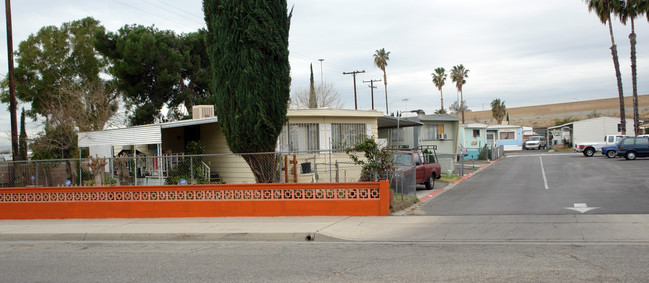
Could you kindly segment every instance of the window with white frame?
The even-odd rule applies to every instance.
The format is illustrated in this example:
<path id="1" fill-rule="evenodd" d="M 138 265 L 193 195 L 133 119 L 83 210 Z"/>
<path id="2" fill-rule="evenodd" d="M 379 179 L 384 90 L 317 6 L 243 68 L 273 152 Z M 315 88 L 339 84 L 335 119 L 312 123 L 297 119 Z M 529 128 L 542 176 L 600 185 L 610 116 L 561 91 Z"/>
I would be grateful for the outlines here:
<path id="1" fill-rule="evenodd" d="M 280 134 L 279 147 L 280 151 L 288 152 L 305 151 L 312 151 L 319 150 L 319 125 L 316 123 L 289 123 L 283 127 L 282 131 Z"/>
<path id="2" fill-rule="evenodd" d="M 422 128 L 422 135 L 423 140 L 434 140 L 439 139 L 439 135 L 444 134 L 444 125 L 442 124 L 425 124 Z"/>
<path id="3" fill-rule="evenodd" d="M 480 130 L 478 129 L 473 129 L 473 137 L 475 138 L 480 137 Z"/>
<path id="4" fill-rule="evenodd" d="M 515 138 L 515 132 L 513 131 L 501 131 L 499 134 L 499 139 L 502 140 L 514 140 Z"/>
<path id="5" fill-rule="evenodd" d="M 366 130 L 366 125 L 361 123 L 332 123 L 331 126 L 332 144 L 333 150 L 339 151 L 355 145 L 360 142 L 367 137 Z"/>

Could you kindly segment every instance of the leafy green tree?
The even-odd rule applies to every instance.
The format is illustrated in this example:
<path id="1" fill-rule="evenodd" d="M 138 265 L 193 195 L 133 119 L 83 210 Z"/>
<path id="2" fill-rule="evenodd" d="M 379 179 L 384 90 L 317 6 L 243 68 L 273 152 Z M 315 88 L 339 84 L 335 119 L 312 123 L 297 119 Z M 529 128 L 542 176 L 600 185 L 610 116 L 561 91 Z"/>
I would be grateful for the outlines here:
<path id="1" fill-rule="evenodd" d="M 20 43 L 16 58 L 16 95 L 23 102 L 31 103 L 31 109 L 26 114 L 37 119 L 43 117 L 44 130 L 32 141 L 33 159 L 70 158 L 76 156 L 77 140 L 77 131 L 102 129 L 116 109 L 116 104 L 119 94 L 113 91 L 109 82 L 102 80 L 101 75 L 106 73 L 110 62 L 94 49 L 94 33 L 102 28 L 98 20 L 88 17 L 80 20 L 64 23 L 60 28 L 52 26 L 43 27 L 35 34 L 30 35 L 26 40 Z M 67 178 L 72 180 L 74 176 L 69 160 L 66 164 Z"/>
<path id="2" fill-rule="evenodd" d="M 316 93 L 314 83 L 314 78 L 312 64 L 310 64 L 310 83 L 309 102 L 309 108 L 318 108 L 317 101 Z"/>
<path id="3" fill-rule="evenodd" d="M 634 19 L 647 12 L 649 8 L 649 1 L 645 0 L 626 0 L 617 6 L 615 11 L 622 23 L 626 25 L 627 21 L 630 21 L 631 27 L 631 33 L 629 34 L 631 54 L 632 87 L 633 93 L 633 102 L 634 132 L 635 136 L 642 134 L 640 130 L 638 106 L 637 83 L 637 75 L 636 42 L 636 37 Z"/>
<path id="4" fill-rule="evenodd" d="M 25 110 L 23 107 L 21 114 L 20 126 L 19 145 L 18 160 L 27 160 L 27 154 L 28 150 L 27 145 L 27 136 L 25 126 Z"/>
<path id="5" fill-rule="evenodd" d="M 437 115 L 442 114 L 447 114 L 447 111 L 444 109 L 439 109 L 435 111 L 434 114 L 439 114 Z"/>
<path id="6" fill-rule="evenodd" d="M 386 52 L 384 48 L 379 49 L 381 50 L 376 50 L 374 56 L 374 62 L 375 66 L 376 66 L 383 71 L 384 77 L 383 81 L 384 83 L 385 94 L 386 104 L 386 116 L 389 112 L 388 104 L 387 85 L 387 81 L 386 68 L 388 64 L 390 52 Z"/>
<path id="7" fill-rule="evenodd" d="M 276 154 L 267 152 L 274 152 L 278 136 L 287 120 L 286 114 L 290 95 L 290 70 L 288 44 L 291 13 L 287 13 L 287 5 L 285 0 L 276 1 L 254 0 L 230 1 L 206 1 L 202 4 L 208 31 L 206 42 L 208 55 L 210 60 L 212 77 L 211 88 L 215 96 L 215 106 L 223 134 L 231 151 L 235 153 L 268 153 L 266 154 L 246 154 L 242 156 L 249 165 L 258 183 L 269 183 L 278 181 Z"/>
<path id="8" fill-rule="evenodd" d="M 32 34 L 24 41 L 20 43 L 16 56 L 17 66 L 15 70 L 16 94 L 21 101 L 31 103 L 31 109 L 27 114 L 32 117 L 43 116 L 47 119 L 49 114 L 45 109 L 55 100 L 68 100 L 67 93 L 60 91 L 61 86 L 75 84 L 79 85 L 103 82 L 99 75 L 106 72 L 109 64 L 94 48 L 93 44 L 94 40 L 93 34 L 95 30 L 102 28 L 98 21 L 90 17 L 75 21 L 65 23 L 59 28 L 52 26 L 42 27 L 37 34 Z"/>
<path id="9" fill-rule="evenodd" d="M 352 147 L 344 149 L 347 155 L 353 160 L 355 164 L 363 166 L 361 177 L 361 181 L 371 181 L 388 180 L 394 169 L 393 151 L 386 147 L 379 149 L 378 145 L 374 139 L 370 138 L 364 138 L 357 144 Z M 362 159 L 355 154 L 357 152 L 362 152 L 366 160 Z"/>
<path id="10" fill-rule="evenodd" d="M 117 32 L 106 32 L 103 28 L 96 33 L 97 40 L 95 45 L 102 54 L 115 62 L 110 72 L 116 79 L 116 87 L 124 94 L 127 108 L 131 110 L 130 125 L 152 124 L 160 115 L 160 111 L 165 104 L 171 109 L 175 109 L 182 104 L 191 112 L 192 105 L 203 104 L 213 104 L 213 98 L 209 90 L 209 62 L 205 48 L 205 37 L 207 33 L 204 29 L 194 33 L 178 35 L 171 31 L 137 25 L 126 25 Z"/>
<path id="11" fill-rule="evenodd" d="M 447 75 L 444 68 L 443 67 L 439 67 L 434 70 L 434 73 L 430 74 L 432 75 L 432 80 L 434 84 L 440 92 L 441 102 L 441 106 L 440 111 L 444 111 L 443 95 L 442 91 L 442 87 L 444 86 Z"/>
<path id="12" fill-rule="evenodd" d="M 462 117 L 462 124 L 466 123 L 465 122 L 465 118 L 464 116 L 465 108 L 462 89 L 464 84 L 466 84 L 466 78 L 468 78 L 468 74 L 469 70 L 465 69 L 465 68 L 461 63 L 460 65 L 454 66 L 451 71 L 451 77 L 452 81 L 456 84 L 457 89 L 460 93 L 460 106 L 458 110 L 461 111 Z"/>
<path id="13" fill-rule="evenodd" d="M 180 90 L 171 101 L 171 108 L 183 104 L 191 114 L 193 105 L 213 105 L 215 101 L 209 86 L 211 79 L 211 75 L 209 70 L 210 64 L 206 48 L 205 41 L 207 34 L 207 30 L 201 29 L 199 31 L 179 36 L 181 43 L 179 47 L 183 57 L 183 65 L 180 71 L 182 81 L 177 82 Z"/>
<path id="14" fill-rule="evenodd" d="M 174 33 L 169 31 L 161 31 L 153 27 L 146 27 L 139 25 L 128 25 L 123 27 L 116 33 L 107 33 L 103 30 L 97 32 L 97 48 L 100 52 L 114 61 L 114 65 L 110 72 L 116 79 L 117 87 L 125 96 L 128 108 L 134 110 L 130 120 L 131 125 L 152 124 L 163 105 L 172 99 L 179 88 L 174 88 L 181 80 L 180 71 L 183 59 L 178 47 L 179 41 Z"/>
<path id="15" fill-rule="evenodd" d="M 496 120 L 498 124 L 501 124 L 503 120 L 507 114 L 506 106 L 505 105 L 505 101 L 501 101 L 499 98 L 492 100 L 491 105 L 492 117 Z"/>
<path id="16" fill-rule="evenodd" d="M 616 45 L 614 38 L 611 20 L 612 13 L 621 6 L 621 1 L 617 0 L 585 0 L 589 11 L 595 13 L 604 25 L 608 24 L 611 41 L 612 44 L 610 48 L 613 59 L 617 82 L 620 105 L 621 133 L 622 135 L 626 135 L 626 118 L 624 103 L 623 88 Z"/>

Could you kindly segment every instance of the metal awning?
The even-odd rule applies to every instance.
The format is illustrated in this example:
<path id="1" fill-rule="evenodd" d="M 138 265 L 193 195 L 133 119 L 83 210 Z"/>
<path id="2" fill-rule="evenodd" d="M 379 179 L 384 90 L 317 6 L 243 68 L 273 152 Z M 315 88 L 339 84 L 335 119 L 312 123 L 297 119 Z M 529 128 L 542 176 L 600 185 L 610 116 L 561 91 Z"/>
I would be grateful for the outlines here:
<path id="1" fill-rule="evenodd" d="M 209 118 L 186 120 L 170 122 L 158 124 L 154 124 L 115 129 L 109 129 L 100 131 L 88 132 L 80 132 L 78 135 L 78 143 L 79 147 L 101 146 L 121 146 L 130 145 L 153 144 L 161 144 L 162 140 L 161 129 L 182 127 L 205 124 L 215 123 L 219 122 L 217 117 L 209 117 Z"/>
<path id="2" fill-rule="evenodd" d="M 113 129 L 90 132 L 80 132 L 78 135 L 78 147 L 103 146 L 120 146 L 146 144 L 161 144 L 161 128 L 159 124 L 154 124 L 127 128 Z"/>
<path id="3" fill-rule="evenodd" d="M 389 128 L 406 127 L 410 127 L 423 125 L 423 123 L 410 120 L 409 120 L 405 118 L 400 118 L 389 116 L 384 116 L 382 117 L 378 117 L 377 122 L 378 127 L 379 129 L 384 128 Z"/>

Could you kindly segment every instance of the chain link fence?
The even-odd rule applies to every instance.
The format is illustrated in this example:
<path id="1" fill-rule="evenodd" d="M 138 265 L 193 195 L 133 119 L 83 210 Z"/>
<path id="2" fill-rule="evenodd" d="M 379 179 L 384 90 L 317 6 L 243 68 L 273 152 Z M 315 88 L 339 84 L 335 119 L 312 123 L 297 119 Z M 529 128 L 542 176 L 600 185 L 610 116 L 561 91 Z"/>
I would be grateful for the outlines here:
<path id="1" fill-rule="evenodd" d="M 268 182 L 283 183 L 327 183 L 372 181 L 380 179 L 389 179 L 394 192 L 415 195 L 414 174 L 411 179 L 405 170 L 390 172 L 363 172 L 363 166 L 355 164 L 347 153 L 332 151 L 312 151 L 310 152 L 235 154 L 174 155 L 152 156 L 118 157 L 48 160 L 8 161 L 0 162 L 0 183 L 2 187 L 45 187 L 68 186 L 120 186 L 149 185 L 200 184 L 248 184 Z M 351 153 L 363 158 L 364 152 Z"/>

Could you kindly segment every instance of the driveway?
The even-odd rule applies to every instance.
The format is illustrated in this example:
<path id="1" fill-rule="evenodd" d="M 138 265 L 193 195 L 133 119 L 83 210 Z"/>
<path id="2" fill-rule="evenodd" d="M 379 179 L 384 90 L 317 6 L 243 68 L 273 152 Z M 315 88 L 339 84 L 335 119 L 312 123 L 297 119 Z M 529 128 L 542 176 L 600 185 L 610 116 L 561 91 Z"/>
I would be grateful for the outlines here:
<path id="1" fill-rule="evenodd" d="M 618 158 L 609 159 L 599 155 L 589 158 L 577 153 L 520 152 L 511 154 L 421 206 L 419 211 L 426 215 L 527 215 L 578 214 L 582 213 L 595 214 L 649 214 L 649 180 L 646 176 L 649 171 L 649 159 L 641 159 L 630 161 Z"/>

